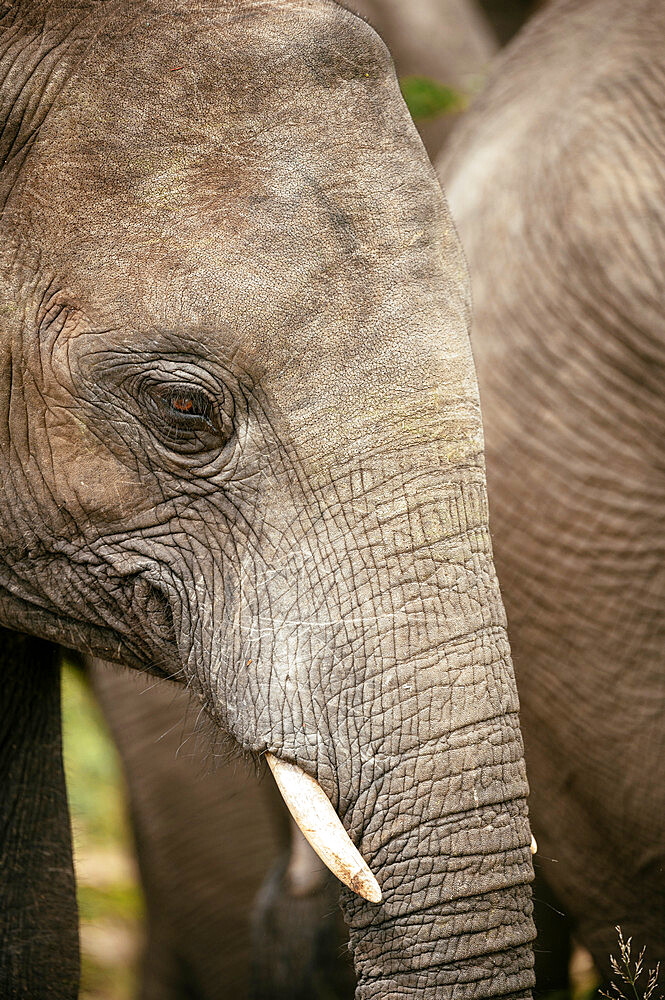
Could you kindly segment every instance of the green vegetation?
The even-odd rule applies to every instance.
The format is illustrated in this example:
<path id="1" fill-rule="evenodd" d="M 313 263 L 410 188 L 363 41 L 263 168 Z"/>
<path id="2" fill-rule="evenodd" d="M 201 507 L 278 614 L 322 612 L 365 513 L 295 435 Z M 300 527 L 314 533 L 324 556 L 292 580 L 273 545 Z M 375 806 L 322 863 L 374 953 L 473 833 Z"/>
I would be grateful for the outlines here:
<path id="1" fill-rule="evenodd" d="M 77 847 L 86 848 L 92 845 L 127 844 L 128 840 L 120 766 L 114 748 L 84 676 L 79 670 L 66 664 L 63 671 L 62 687 L 65 762 L 70 806 L 74 818 L 74 831 Z"/>
<path id="2" fill-rule="evenodd" d="M 81 929 L 82 971 L 81 1000 L 129 1000 L 136 995 L 137 968 L 142 936 L 143 902 L 136 876 L 132 845 L 125 813 L 123 781 L 116 753 L 84 676 L 74 667 L 66 664 L 63 673 L 63 718 L 65 762 L 72 819 Z"/>
<path id="3" fill-rule="evenodd" d="M 79 917 L 82 922 L 93 922 L 106 919 L 111 917 L 130 922 L 141 920 L 143 916 L 143 902 L 134 882 L 124 880 L 106 886 L 102 885 L 98 886 L 81 884 L 78 889 Z"/>
<path id="4" fill-rule="evenodd" d="M 458 90 L 444 85 L 428 77 L 420 76 L 408 76 L 400 79 L 400 88 L 408 109 L 415 121 L 434 118 L 444 114 L 464 110 L 467 103 L 467 97 Z"/>

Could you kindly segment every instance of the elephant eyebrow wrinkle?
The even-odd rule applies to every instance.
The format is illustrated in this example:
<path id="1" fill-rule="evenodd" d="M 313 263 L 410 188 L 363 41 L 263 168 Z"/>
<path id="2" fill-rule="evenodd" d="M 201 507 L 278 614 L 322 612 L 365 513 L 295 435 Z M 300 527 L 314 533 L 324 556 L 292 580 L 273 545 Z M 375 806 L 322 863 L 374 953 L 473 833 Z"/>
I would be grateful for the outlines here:
<path id="1" fill-rule="evenodd" d="M 19 26 L 14 27 L 15 40 L 9 39 L 6 52 L 15 49 L 15 60 L 3 59 L 3 67 L 9 66 L 2 81 L 3 104 L 6 109 L 0 133 L 0 161 L 3 166 L 3 172 L 10 172 L 16 179 L 28 157 L 63 85 L 69 77 L 69 73 L 63 71 L 63 54 L 70 51 L 69 30 L 65 30 L 63 37 L 45 42 L 47 28 L 44 23 L 39 34 L 24 34 Z M 12 188 L 3 191 L 3 208 Z M 18 63 L 28 68 L 20 72 L 13 72 Z"/>
<path id="2" fill-rule="evenodd" d="M 64 333 L 74 334 L 87 327 L 88 323 L 84 313 L 80 306 L 74 304 L 71 297 L 65 290 L 58 288 L 51 293 L 52 281 L 44 292 L 37 311 L 35 326 L 40 343 L 48 341 L 49 350 L 52 351 L 59 337 Z"/>

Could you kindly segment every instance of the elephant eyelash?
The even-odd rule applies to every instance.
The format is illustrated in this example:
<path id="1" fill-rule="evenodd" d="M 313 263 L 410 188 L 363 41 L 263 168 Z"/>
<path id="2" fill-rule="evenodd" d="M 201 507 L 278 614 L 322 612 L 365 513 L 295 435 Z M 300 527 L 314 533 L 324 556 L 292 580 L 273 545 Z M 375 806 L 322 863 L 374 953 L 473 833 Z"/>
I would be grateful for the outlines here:
<path id="1" fill-rule="evenodd" d="M 165 411 L 166 416 L 173 421 L 174 425 L 186 429 L 193 429 L 201 424 L 215 430 L 219 423 L 214 402 L 204 392 L 175 388 L 161 394 L 160 401 Z"/>
<path id="2" fill-rule="evenodd" d="M 147 400 L 144 406 L 152 417 L 153 430 L 161 442 L 172 450 L 186 454 L 210 451 L 223 447 L 231 436 L 233 429 L 233 414 L 234 410 L 232 397 L 224 389 L 219 400 L 204 390 L 190 385 L 168 384 L 148 387 Z"/>

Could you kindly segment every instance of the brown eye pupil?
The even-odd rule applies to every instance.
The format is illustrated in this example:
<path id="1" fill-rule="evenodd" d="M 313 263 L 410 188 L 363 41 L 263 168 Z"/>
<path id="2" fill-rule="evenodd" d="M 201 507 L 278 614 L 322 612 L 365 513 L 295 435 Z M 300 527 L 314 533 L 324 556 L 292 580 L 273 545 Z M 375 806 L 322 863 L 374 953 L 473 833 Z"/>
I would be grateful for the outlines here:
<path id="1" fill-rule="evenodd" d="M 230 407 L 226 390 L 220 390 L 218 397 L 203 389 L 185 384 L 158 384 L 147 385 L 141 392 L 142 401 L 146 404 L 146 416 L 151 420 L 153 432 L 161 444 L 182 455 L 194 455 L 198 453 L 210 453 L 223 447 L 231 436 L 233 420 L 227 411 Z M 225 405 L 218 405 L 218 399 Z"/>
<path id="2" fill-rule="evenodd" d="M 180 397 L 176 397 L 172 399 L 172 407 L 180 412 L 190 412 L 193 408 L 194 404 L 192 398 Z"/>

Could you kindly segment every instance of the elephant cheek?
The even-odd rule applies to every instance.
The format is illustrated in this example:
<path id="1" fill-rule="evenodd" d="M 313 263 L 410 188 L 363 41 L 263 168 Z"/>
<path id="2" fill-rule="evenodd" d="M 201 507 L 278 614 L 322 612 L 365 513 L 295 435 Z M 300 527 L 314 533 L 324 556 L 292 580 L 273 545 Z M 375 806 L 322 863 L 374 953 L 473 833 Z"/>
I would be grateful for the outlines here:
<path id="1" fill-rule="evenodd" d="M 149 510 L 154 504 L 154 498 L 133 472 L 89 430 L 85 423 L 73 415 L 68 415 L 67 422 L 48 427 L 49 471 L 50 487 L 59 507 L 68 511 L 81 525 L 100 525 L 107 531 L 110 526 L 125 522 L 144 510 Z"/>

